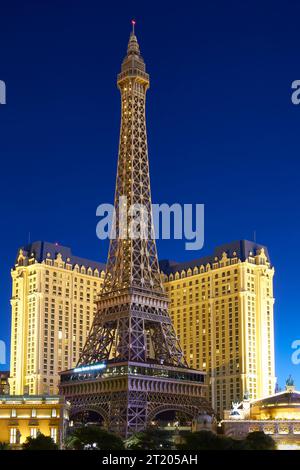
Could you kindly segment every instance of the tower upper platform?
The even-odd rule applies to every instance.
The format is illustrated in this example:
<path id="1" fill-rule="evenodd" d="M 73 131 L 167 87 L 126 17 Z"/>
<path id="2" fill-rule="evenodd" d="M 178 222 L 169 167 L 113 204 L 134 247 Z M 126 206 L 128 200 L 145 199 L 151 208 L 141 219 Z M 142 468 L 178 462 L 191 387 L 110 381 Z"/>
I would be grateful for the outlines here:
<path id="1" fill-rule="evenodd" d="M 118 76 L 117 82 L 119 87 L 122 88 L 122 84 L 128 80 L 135 79 L 145 84 L 148 89 L 149 85 L 149 74 L 146 73 L 146 66 L 142 56 L 141 57 L 140 49 L 137 38 L 133 30 L 130 35 L 127 49 L 127 53 L 122 63 L 121 68 L 121 72 Z"/>

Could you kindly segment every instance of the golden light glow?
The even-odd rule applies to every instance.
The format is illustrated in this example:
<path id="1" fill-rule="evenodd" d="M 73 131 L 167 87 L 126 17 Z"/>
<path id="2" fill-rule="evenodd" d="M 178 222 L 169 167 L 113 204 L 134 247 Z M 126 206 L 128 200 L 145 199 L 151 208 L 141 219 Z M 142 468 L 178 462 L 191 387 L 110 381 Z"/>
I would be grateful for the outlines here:
<path id="1" fill-rule="evenodd" d="M 75 367 L 92 323 L 96 309 L 94 301 L 101 288 L 104 274 L 95 269 L 77 265 L 73 266 L 58 253 L 55 259 L 51 259 L 50 252 L 46 262 L 38 263 L 32 257 L 32 263 L 21 253 L 12 272 L 12 297 L 11 301 L 12 317 L 11 340 L 10 393 L 14 395 L 22 395 L 27 392 L 32 395 L 38 395 L 46 393 L 57 394 L 59 379 L 58 372 Z M 28 404 L 30 398 L 26 398 Z"/>
<path id="2" fill-rule="evenodd" d="M 264 252 L 249 257 L 246 261 L 242 262 L 235 256 L 230 258 L 224 253 L 222 259 L 216 259 L 214 263 L 187 269 L 165 277 L 165 287 L 170 299 L 170 314 L 176 331 L 190 366 L 207 372 L 210 383 L 209 398 L 213 407 L 222 416 L 223 409 L 230 409 L 232 401 L 241 400 L 247 391 L 252 399 L 265 397 L 274 393 L 275 379 L 273 317 L 273 280 L 274 270 L 267 261 Z"/>
<path id="3" fill-rule="evenodd" d="M 12 400 L 8 396 L 0 402 L 0 442 L 6 442 L 19 447 L 25 442 L 27 437 L 31 436 L 34 437 L 40 432 L 45 435 L 53 438 L 58 445 L 59 439 L 63 432 L 63 422 L 69 420 L 69 405 L 64 403 L 59 397 L 51 399 L 51 408 L 44 397 L 37 397 L 31 400 L 31 405 L 24 400 L 22 396 Z M 63 421 L 59 416 L 64 416 Z"/>

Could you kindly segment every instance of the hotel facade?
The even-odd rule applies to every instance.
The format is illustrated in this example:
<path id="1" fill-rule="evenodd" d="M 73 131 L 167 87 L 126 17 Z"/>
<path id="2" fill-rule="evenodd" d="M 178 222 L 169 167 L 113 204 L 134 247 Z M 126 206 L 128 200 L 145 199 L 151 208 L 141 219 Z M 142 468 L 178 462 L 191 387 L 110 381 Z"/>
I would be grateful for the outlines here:
<path id="1" fill-rule="evenodd" d="M 15 396 L 0 396 L 0 442 L 5 443 L 10 445 L 11 449 L 19 449 L 26 441 L 27 437 L 36 438 L 40 433 L 51 438 L 60 448 L 64 440 L 69 421 L 69 405 L 60 396 L 35 396 L 31 395 Z"/>
<path id="2" fill-rule="evenodd" d="M 230 408 L 232 401 L 240 400 L 246 395 L 253 399 L 265 397 L 274 393 L 276 380 L 275 373 L 273 307 L 274 303 L 273 290 L 274 269 L 271 264 L 267 248 L 245 240 L 241 240 L 215 248 L 214 255 L 184 263 L 165 261 L 161 262 L 161 268 L 165 275 L 165 286 L 170 299 L 170 315 L 190 366 L 207 372 L 209 383 L 209 399 L 218 416 L 222 418 L 223 410 Z"/>
<path id="3" fill-rule="evenodd" d="M 170 315 L 190 367 L 206 371 L 208 378 L 210 403 L 220 417 L 224 409 L 230 408 L 232 401 L 242 399 L 246 393 L 254 400 L 274 393 L 275 382 L 273 308 L 273 278 L 274 272 L 266 247 L 243 240 L 218 247 L 212 256 L 185 263 L 162 261 L 160 265 L 165 287 L 170 299 Z M 75 367 L 89 331 L 96 311 L 95 301 L 103 282 L 105 265 L 74 256 L 69 248 L 45 242 L 36 242 L 18 251 L 16 263 L 12 271 L 12 297 L 11 301 L 12 315 L 10 393 L 19 395 L 28 394 L 57 393 L 60 371 Z"/>
<path id="4" fill-rule="evenodd" d="M 91 326 L 95 312 L 95 299 L 100 290 L 105 266 L 100 263 L 73 256 L 69 248 L 45 242 L 36 242 L 19 250 L 15 265 L 11 272 L 12 278 L 12 287 L 11 310 L 12 314 L 11 337 L 10 394 L 22 395 L 26 393 L 33 395 L 58 393 L 59 371 L 75 367 Z"/>

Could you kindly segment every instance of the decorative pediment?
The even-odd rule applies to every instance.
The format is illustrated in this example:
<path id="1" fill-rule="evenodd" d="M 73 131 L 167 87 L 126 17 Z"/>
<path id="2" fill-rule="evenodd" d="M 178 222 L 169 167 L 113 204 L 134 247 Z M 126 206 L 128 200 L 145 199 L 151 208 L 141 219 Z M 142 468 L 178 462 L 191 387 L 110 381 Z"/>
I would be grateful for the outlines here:
<path id="1" fill-rule="evenodd" d="M 259 251 L 259 256 L 265 259 L 266 261 L 267 257 L 265 253 L 265 249 L 262 247 Z"/>
<path id="2" fill-rule="evenodd" d="M 17 259 L 17 264 L 21 266 L 24 264 L 24 261 L 26 257 L 23 250 L 21 249 L 20 248 L 19 253 Z"/>

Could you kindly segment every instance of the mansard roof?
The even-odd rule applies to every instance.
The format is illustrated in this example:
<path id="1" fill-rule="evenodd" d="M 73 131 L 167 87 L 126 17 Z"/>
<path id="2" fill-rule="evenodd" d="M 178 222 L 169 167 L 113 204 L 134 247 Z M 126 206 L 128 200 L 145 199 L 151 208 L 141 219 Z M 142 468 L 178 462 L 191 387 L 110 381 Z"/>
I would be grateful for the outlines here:
<path id="1" fill-rule="evenodd" d="M 178 262 L 171 260 L 160 260 L 160 268 L 163 273 L 167 275 L 185 270 L 203 265 L 212 264 L 216 262 L 216 258 L 221 261 L 224 252 L 230 258 L 236 257 L 243 262 L 247 260 L 251 252 L 253 257 L 254 256 L 260 253 L 261 249 L 263 249 L 268 262 L 271 263 L 267 247 L 252 241 L 244 240 L 239 240 L 216 247 L 212 255 L 194 259 L 194 260 L 182 262 Z"/>
<path id="2" fill-rule="evenodd" d="M 32 254 L 38 263 L 41 263 L 47 259 L 56 259 L 57 255 L 60 254 L 63 261 L 72 265 L 73 266 L 78 265 L 79 267 L 83 266 L 87 269 L 90 268 L 93 270 L 98 269 L 99 273 L 100 272 L 105 270 L 105 264 L 100 262 L 94 261 L 76 256 L 73 255 L 70 248 L 65 246 L 60 245 L 57 243 L 52 243 L 44 241 L 36 241 L 21 248 L 23 255 L 30 258 Z"/>

